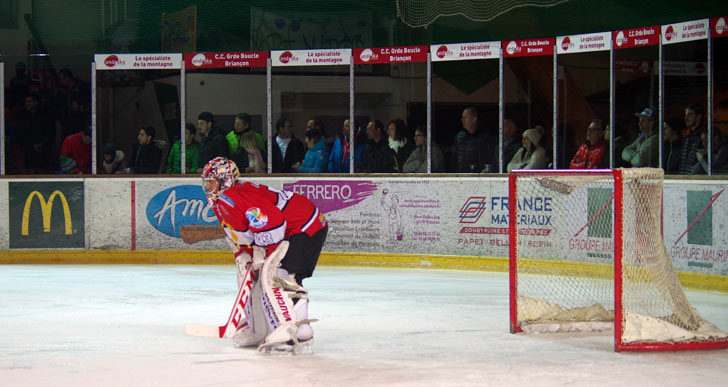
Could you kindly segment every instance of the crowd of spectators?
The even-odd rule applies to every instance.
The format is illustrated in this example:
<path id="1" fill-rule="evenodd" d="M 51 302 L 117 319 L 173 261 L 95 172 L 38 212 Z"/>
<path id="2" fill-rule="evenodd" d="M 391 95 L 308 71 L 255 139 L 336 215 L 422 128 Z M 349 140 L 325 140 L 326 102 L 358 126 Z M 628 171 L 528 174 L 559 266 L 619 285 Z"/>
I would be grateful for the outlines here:
<path id="1" fill-rule="evenodd" d="M 307 121 L 302 140 L 294 136 L 294 123 L 284 116 L 277 120 L 271 147 L 272 172 L 277 173 L 350 173 L 351 159 L 356 173 L 427 173 L 429 164 L 431 172 L 474 173 L 508 172 L 514 169 L 537 169 L 554 167 L 544 138 L 550 139 L 548 131 L 539 125 L 521 132 L 513 118 L 503 120 L 502 170 L 498 170 L 500 151 L 497 131 L 482 129 L 478 109 L 468 106 L 462 112 L 460 123 L 452 132 L 452 145 L 443 151 L 434 139 L 428 143 L 427 127 L 421 126 L 412 131 L 402 118 L 393 118 L 385 125 L 379 120 L 371 120 L 363 127 L 356 121 L 344 120 L 334 135 L 328 135 L 321 120 L 314 117 Z M 60 70 L 51 87 L 45 89 L 28 76 L 25 64 L 20 62 L 6 90 L 6 132 L 4 156 L 7 174 L 91 174 L 90 87 L 67 69 Z M 576 152 L 567 160 L 569 169 L 608 168 L 611 160 L 616 167 L 658 167 L 660 163 L 659 129 L 663 130 L 662 165 L 667 174 L 706 174 L 711 162 L 714 173 L 728 173 L 728 137 L 715 127 L 713 139 L 708 139 L 705 112 L 701 105 L 691 104 L 686 107 L 682 118 L 668 118 L 660 125 L 654 110 L 647 108 L 635 114 L 640 133 L 634 139 L 618 134 L 611 142 L 612 128 L 599 118 L 592 119 Z M 128 155 L 112 143 L 103 144 L 99 173 L 178 174 L 199 173 L 206 162 L 218 156 L 228 157 L 235 161 L 242 173 L 267 173 L 267 143 L 246 112 L 234 117 L 234 129 L 226 133 L 216 122 L 212 112 L 198 113 L 197 124 L 187 123 L 185 129 L 185 169 L 181 170 L 182 141 L 178 140 L 171 146 L 156 138 L 157 130 L 152 126 L 139 127 L 137 139 Z"/>

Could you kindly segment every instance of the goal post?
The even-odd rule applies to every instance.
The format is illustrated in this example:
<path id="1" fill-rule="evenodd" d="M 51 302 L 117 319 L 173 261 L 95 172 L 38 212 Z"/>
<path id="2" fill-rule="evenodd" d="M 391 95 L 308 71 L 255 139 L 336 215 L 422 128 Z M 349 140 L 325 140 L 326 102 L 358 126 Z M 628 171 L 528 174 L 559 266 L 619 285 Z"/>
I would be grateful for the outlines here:
<path id="1" fill-rule="evenodd" d="M 665 351 L 728 348 L 728 334 L 702 318 L 687 299 L 662 238 L 662 215 L 663 171 L 654 167 L 610 170 L 515 170 L 509 176 L 509 292 L 511 333 L 526 332 L 578 332 L 614 330 L 615 351 Z"/>

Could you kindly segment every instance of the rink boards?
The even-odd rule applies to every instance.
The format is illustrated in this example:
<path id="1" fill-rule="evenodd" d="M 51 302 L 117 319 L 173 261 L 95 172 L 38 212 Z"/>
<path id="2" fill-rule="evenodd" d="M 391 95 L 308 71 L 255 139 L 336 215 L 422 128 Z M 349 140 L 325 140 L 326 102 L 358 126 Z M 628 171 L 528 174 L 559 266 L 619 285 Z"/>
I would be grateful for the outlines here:
<path id="1" fill-rule="evenodd" d="M 0 263 L 230 263 L 231 259 L 214 215 L 207 205 L 198 178 L 113 178 L 46 179 L 0 179 L 0 208 L 7 220 L 0 223 Z M 508 240 L 508 192 L 506 177 L 485 176 L 461 177 L 373 176 L 299 177 L 255 177 L 257 183 L 293 191 L 309 198 L 323 211 L 330 224 L 329 234 L 321 260 L 321 264 L 451 268 L 502 271 L 507 270 Z M 677 269 L 699 285 L 707 281 L 711 288 L 728 288 L 728 195 L 724 192 L 728 181 L 707 180 L 666 180 L 664 188 L 663 229 L 665 244 Z M 522 205 L 529 209 L 520 220 L 537 234 L 529 237 L 529 243 L 550 243 L 544 235 L 561 232 L 552 226 L 560 211 L 548 196 L 528 198 Z M 608 237 L 562 235 L 569 240 L 569 249 L 578 260 L 596 264 L 610 263 L 612 246 Z M 580 213 L 587 223 L 587 207 Z"/>

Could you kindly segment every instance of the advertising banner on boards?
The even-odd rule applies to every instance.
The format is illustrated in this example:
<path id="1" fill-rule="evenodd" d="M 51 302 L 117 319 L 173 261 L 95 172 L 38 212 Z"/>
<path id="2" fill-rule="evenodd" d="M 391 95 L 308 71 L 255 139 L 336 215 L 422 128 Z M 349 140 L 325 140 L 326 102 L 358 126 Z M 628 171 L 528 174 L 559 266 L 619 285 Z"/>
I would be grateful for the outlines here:
<path id="1" fill-rule="evenodd" d="M 508 257 L 508 196 L 506 179 L 456 179 L 438 180 L 414 177 L 390 178 L 259 178 L 256 182 L 303 195 L 312 200 L 324 214 L 330 225 L 325 252 L 343 252 L 501 257 Z M 664 214 L 664 240 L 678 270 L 728 275 L 728 234 L 719 231 L 728 228 L 728 195 L 724 194 L 725 185 L 718 183 L 666 184 Z M 143 249 L 227 249 L 221 229 L 196 180 L 182 182 L 170 180 L 137 182 L 137 248 Z M 523 210 L 518 220 L 528 234 L 529 248 L 549 249 L 562 242 L 577 260 L 599 263 L 611 263 L 613 252 L 611 227 L 580 227 L 568 230 L 559 227 L 563 204 L 547 194 L 536 197 L 525 197 L 517 205 Z M 609 197 L 609 193 L 594 189 L 581 202 L 568 204 L 584 210 L 578 216 L 586 226 Z M 605 211 L 598 214 L 611 219 L 611 212 Z M 607 221 L 593 224 L 612 224 Z"/>
<path id="2" fill-rule="evenodd" d="M 9 248 L 85 248 L 84 195 L 84 185 L 83 181 L 69 182 L 9 182 L 8 186 L 9 194 Z"/>

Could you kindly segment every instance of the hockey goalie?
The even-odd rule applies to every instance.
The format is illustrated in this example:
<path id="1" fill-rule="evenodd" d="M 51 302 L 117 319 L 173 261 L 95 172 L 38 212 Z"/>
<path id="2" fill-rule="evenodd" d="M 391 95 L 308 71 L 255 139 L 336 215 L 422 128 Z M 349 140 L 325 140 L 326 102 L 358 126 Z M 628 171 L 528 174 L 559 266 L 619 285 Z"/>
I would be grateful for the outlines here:
<path id="1" fill-rule="evenodd" d="M 258 346 L 258 350 L 265 353 L 290 352 L 295 353 L 310 352 L 313 344 L 313 333 L 308 316 L 308 292 L 302 285 L 303 280 L 312 276 L 327 235 L 328 226 L 323 214 L 310 200 L 298 194 L 240 180 L 238 169 L 234 162 L 218 156 L 203 167 L 202 181 L 205 194 L 225 233 L 227 241 L 233 249 L 237 266 L 239 294 L 227 325 L 220 328 L 220 337 L 232 337 L 233 344 L 238 347 Z M 243 309 L 245 313 L 236 315 L 236 307 Z M 224 330 L 234 331 L 233 335 L 224 334 Z"/>

